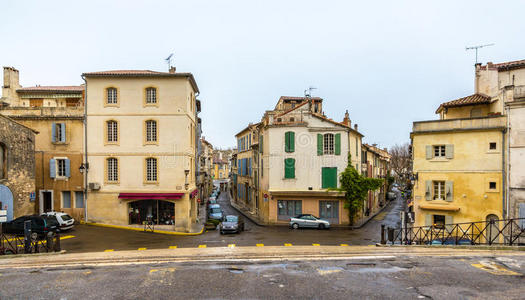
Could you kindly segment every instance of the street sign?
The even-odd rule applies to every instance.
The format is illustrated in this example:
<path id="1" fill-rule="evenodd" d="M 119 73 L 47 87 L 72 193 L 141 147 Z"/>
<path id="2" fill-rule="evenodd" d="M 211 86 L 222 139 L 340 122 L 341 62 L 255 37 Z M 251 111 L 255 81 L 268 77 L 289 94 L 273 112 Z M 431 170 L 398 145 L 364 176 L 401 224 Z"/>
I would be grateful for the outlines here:
<path id="1" fill-rule="evenodd" d="M 0 210 L 0 222 L 7 222 L 7 210 Z"/>
<path id="2" fill-rule="evenodd" d="M 30 195 L 30 201 L 33 202 L 35 201 L 36 197 L 36 193 L 35 192 L 31 192 Z"/>

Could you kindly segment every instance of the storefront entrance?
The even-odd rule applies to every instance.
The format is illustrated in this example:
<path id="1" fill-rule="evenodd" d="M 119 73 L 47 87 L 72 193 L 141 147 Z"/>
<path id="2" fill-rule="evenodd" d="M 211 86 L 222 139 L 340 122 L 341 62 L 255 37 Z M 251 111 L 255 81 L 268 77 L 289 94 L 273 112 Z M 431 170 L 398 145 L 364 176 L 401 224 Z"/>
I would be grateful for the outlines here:
<path id="1" fill-rule="evenodd" d="M 145 222 L 149 216 L 155 224 L 160 225 L 171 225 L 175 224 L 175 204 L 172 202 L 161 200 L 140 200 L 129 203 L 129 224 L 142 224 L 144 220 Z"/>
<path id="2" fill-rule="evenodd" d="M 319 201 L 319 217 L 323 219 L 327 220 L 332 224 L 339 224 L 339 202 L 337 201 Z"/>

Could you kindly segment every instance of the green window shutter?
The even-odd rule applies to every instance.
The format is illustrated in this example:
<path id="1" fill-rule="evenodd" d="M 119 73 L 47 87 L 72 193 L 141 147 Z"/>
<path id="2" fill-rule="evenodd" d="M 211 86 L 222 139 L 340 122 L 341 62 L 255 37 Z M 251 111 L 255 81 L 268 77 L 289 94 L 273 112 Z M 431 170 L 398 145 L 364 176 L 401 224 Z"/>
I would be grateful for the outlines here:
<path id="1" fill-rule="evenodd" d="M 428 201 L 432 200 L 432 181 L 428 180 L 426 181 L 425 194 L 425 199 Z"/>
<path id="2" fill-rule="evenodd" d="M 432 219 L 432 215 L 430 214 L 426 214 L 425 217 L 425 226 L 431 226 L 433 225 L 432 222 L 433 224 Z"/>
<path id="3" fill-rule="evenodd" d="M 323 155 L 323 135 L 321 134 L 317 134 L 317 155 Z"/>
<path id="4" fill-rule="evenodd" d="M 323 168 L 322 169 L 322 187 L 323 189 L 328 188 L 336 188 L 337 186 L 337 168 L 333 168 L 325 167 Z"/>
<path id="5" fill-rule="evenodd" d="M 445 146 L 445 154 L 447 159 L 452 159 L 454 156 L 454 145 L 452 144 L 450 144 Z"/>
<path id="6" fill-rule="evenodd" d="M 295 133 L 293 132 L 289 132 L 289 149 L 290 151 L 288 152 L 294 152 L 295 150 Z"/>
<path id="7" fill-rule="evenodd" d="M 426 148 L 426 157 L 427 161 L 428 159 L 432 159 L 433 157 L 432 147 L 431 145 L 427 145 Z"/>
<path id="8" fill-rule="evenodd" d="M 341 153 L 341 134 L 339 133 L 338 132 L 335 136 L 335 155 L 340 155 Z"/>
<path id="9" fill-rule="evenodd" d="M 295 159 L 293 158 L 288 158 L 284 160 L 285 165 L 284 168 L 285 174 L 285 178 L 288 179 L 295 178 Z"/>
<path id="10" fill-rule="evenodd" d="M 289 143 L 289 133 L 291 132 L 285 132 L 285 152 L 290 152 L 289 149 L 290 148 Z"/>
<path id="11" fill-rule="evenodd" d="M 451 181 L 446 181 L 445 186 L 445 194 L 446 196 L 445 200 L 449 202 L 452 202 L 453 200 L 453 182 Z"/>

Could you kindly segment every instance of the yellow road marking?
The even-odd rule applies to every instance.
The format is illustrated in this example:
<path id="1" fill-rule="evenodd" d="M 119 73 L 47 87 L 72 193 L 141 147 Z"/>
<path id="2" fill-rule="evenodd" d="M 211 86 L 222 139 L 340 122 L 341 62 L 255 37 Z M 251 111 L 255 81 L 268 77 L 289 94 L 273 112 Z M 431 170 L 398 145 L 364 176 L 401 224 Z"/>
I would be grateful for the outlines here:
<path id="1" fill-rule="evenodd" d="M 522 274 L 515 272 L 493 262 L 483 262 L 483 261 L 479 263 L 481 264 L 470 264 L 473 266 L 480 269 L 495 275 L 511 275 L 518 276 L 522 275 Z"/>
<path id="2" fill-rule="evenodd" d="M 158 269 L 152 269 L 148 272 L 151 274 L 151 273 L 160 272 L 165 272 L 163 273 L 170 272 L 174 272 L 175 270 L 175 268 L 162 268 Z"/>
<path id="3" fill-rule="evenodd" d="M 340 244 L 340 246 L 348 246 L 348 244 Z"/>
<path id="4" fill-rule="evenodd" d="M 230 248 L 233 248 L 237 245 L 233 244 L 228 244 L 229 249 Z"/>
<path id="5" fill-rule="evenodd" d="M 83 272 L 83 274 L 88 275 L 92 273 L 91 271 L 85 271 L 87 272 Z"/>
<path id="6" fill-rule="evenodd" d="M 313 243 L 312 246 L 320 246 L 320 244 Z"/>
<path id="7" fill-rule="evenodd" d="M 320 275 L 324 275 L 336 273 L 341 272 L 341 270 L 340 269 L 326 270 L 317 269 L 317 270 Z"/>
<path id="8" fill-rule="evenodd" d="M 206 245 L 199 245 L 198 248 L 206 248 Z"/>
<path id="9" fill-rule="evenodd" d="M 61 235 L 60 240 L 70 239 L 71 238 L 75 238 L 76 236 L 71 235 L 67 235 L 66 236 L 62 236 Z M 10 242 L 16 240 L 16 238 L 10 238 L 6 240 Z M 20 240 L 22 241 L 25 239 L 22 237 L 20 237 Z"/>
<path id="10" fill-rule="evenodd" d="M 256 244 L 257 247 L 262 247 L 265 245 L 263 244 Z"/>
<path id="11" fill-rule="evenodd" d="M 142 248 L 138 248 L 138 251 L 142 251 L 148 249 L 143 247 Z"/>
<path id="12" fill-rule="evenodd" d="M 169 249 L 176 249 L 177 248 L 176 244 L 175 246 L 169 246 Z"/>
<path id="13" fill-rule="evenodd" d="M 115 250 L 113 249 L 108 249 L 104 250 L 104 252 L 112 252 Z"/>
<path id="14" fill-rule="evenodd" d="M 285 243 L 284 246 L 289 247 L 293 245 L 290 243 Z"/>
<path id="15" fill-rule="evenodd" d="M 158 272 L 158 269 L 152 269 L 148 272 L 151 273 Z"/>

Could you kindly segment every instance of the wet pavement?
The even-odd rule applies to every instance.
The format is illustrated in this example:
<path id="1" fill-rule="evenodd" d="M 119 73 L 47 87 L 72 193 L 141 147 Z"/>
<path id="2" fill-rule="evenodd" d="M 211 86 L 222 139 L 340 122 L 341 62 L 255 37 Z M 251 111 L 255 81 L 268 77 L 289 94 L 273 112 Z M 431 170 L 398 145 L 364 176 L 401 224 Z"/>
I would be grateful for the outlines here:
<path id="1" fill-rule="evenodd" d="M 229 245 L 242 246 L 258 246 L 310 245 L 314 244 L 325 245 L 371 245 L 380 241 L 380 227 L 381 223 L 394 224 L 399 221 L 399 214 L 403 201 L 399 199 L 390 203 L 386 209 L 359 229 L 335 228 L 328 230 L 307 229 L 293 230 L 285 226 L 259 226 L 245 217 L 245 231 L 239 234 L 220 235 L 218 230 L 208 231 L 201 235 L 195 236 L 177 236 L 110 228 L 82 225 L 77 226 L 65 234 L 75 236 L 62 242 L 62 249 L 72 253 L 106 251 L 158 249 L 189 247 L 225 247 Z M 230 205 L 227 192 L 223 191 L 220 195 L 218 201 L 225 213 L 239 215 L 236 209 Z"/>

